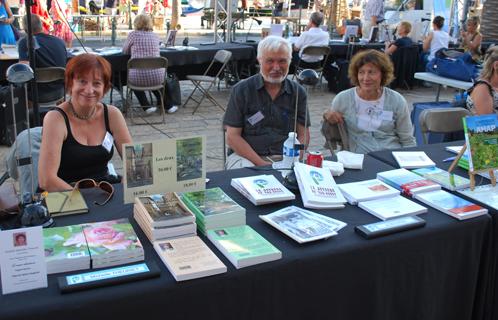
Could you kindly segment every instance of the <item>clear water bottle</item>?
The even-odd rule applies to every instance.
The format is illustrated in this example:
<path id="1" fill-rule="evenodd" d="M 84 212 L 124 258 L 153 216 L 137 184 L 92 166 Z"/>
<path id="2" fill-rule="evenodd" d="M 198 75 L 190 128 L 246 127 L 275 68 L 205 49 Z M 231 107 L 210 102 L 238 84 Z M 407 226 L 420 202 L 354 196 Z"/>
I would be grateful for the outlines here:
<path id="1" fill-rule="evenodd" d="M 298 150 L 297 146 L 299 143 L 295 132 L 290 132 L 288 133 L 288 137 L 286 140 L 283 145 L 283 159 L 282 161 L 285 167 L 290 168 L 291 168 L 293 163 L 299 160 L 299 148 Z"/>

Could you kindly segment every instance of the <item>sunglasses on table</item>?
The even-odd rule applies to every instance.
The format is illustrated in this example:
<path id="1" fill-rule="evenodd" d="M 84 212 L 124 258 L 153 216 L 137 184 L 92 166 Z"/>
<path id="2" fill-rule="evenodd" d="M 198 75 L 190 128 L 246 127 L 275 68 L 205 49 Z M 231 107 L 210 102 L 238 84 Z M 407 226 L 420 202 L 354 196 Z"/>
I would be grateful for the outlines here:
<path id="1" fill-rule="evenodd" d="M 114 193 L 114 187 L 110 183 L 106 181 L 96 182 L 96 181 L 92 179 L 87 178 L 78 181 L 75 183 L 73 188 L 68 198 L 70 200 L 75 191 L 82 189 L 97 188 L 99 188 L 109 194 L 107 198 L 104 202 L 100 203 L 94 200 L 94 204 L 101 206 L 105 205 L 112 197 Z"/>

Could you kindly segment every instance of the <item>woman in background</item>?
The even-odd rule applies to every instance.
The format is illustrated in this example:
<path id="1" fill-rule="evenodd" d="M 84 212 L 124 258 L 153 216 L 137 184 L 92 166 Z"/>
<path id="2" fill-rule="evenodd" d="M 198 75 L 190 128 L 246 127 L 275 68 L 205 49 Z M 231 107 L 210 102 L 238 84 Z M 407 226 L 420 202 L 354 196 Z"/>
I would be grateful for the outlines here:
<path id="1" fill-rule="evenodd" d="M 130 54 L 131 58 L 160 57 L 160 39 L 153 31 L 153 23 L 151 17 L 145 14 L 139 14 L 134 21 L 134 31 L 130 32 L 122 50 L 126 54 Z M 159 69 L 154 69 L 140 70 L 134 69 L 130 70 L 130 82 L 135 85 L 142 86 L 153 86 L 161 84 L 164 80 L 166 70 L 163 68 Z M 152 113 L 156 111 L 157 107 L 146 108 L 150 105 L 147 99 L 145 92 L 141 91 L 134 91 L 135 94 L 140 104 L 147 113 Z M 170 106 L 169 109 L 166 107 L 168 113 L 173 113 L 177 111 L 178 106 Z M 157 91 L 153 91 L 158 104 L 160 103 L 160 93 Z"/>
<path id="2" fill-rule="evenodd" d="M 435 53 L 442 48 L 448 48 L 449 40 L 449 34 L 442 30 L 444 23 L 445 19 L 441 16 L 436 16 L 433 20 L 432 24 L 433 30 L 423 41 L 423 51 L 426 52 L 424 59 L 424 66 L 430 61 L 435 58 Z"/>
<path id="3" fill-rule="evenodd" d="M 480 115 L 481 114 L 487 114 L 498 113 L 498 50 L 487 50 L 490 52 L 486 54 L 481 74 L 478 81 L 474 85 L 467 99 L 467 108 L 474 114 Z"/>
<path id="4" fill-rule="evenodd" d="M 467 30 L 461 30 L 461 45 L 465 50 L 471 54 L 474 61 L 479 61 L 481 58 L 481 48 L 482 36 L 480 32 L 479 33 L 479 28 L 480 20 L 478 16 L 475 16 L 468 19 L 466 24 Z"/>
<path id="5" fill-rule="evenodd" d="M 16 42 L 13 30 L 11 25 L 15 19 L 6 0 L 0 0 L 0 45 L 4 44 L 8 44 L 15 45 Z"/>
<path id="6" fill-rule="evenodd" d="M 72 46 L 73 35 L 67 21 L 70 19 L 70 11 L 67 6 L 64 0 L 52 0 L 50 11 L 52 17 L 54 22 L 54 29 L 51 34 L 63 40 L 67 48 L 73 47 Z"/>

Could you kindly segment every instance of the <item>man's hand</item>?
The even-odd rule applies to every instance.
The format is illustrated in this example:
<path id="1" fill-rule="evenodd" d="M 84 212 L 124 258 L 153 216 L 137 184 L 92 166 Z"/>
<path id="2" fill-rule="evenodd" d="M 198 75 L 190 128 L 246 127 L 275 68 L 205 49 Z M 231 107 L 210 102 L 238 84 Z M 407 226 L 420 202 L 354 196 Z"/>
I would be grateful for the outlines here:
<path id="1" fill-rule="evenodd" d="M 327 121 L 332 124 L 342 124 L 344 121 L 343 116 L 341 113 L 333 111 L 328 111 L 323 114 L 323 118 Z"/>

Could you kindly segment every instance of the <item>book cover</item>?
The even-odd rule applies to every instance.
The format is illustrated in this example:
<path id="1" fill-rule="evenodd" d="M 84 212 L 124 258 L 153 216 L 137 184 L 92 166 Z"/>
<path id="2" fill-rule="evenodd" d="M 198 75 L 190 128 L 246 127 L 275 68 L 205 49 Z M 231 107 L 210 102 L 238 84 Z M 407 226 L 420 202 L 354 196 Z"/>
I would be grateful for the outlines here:
<path id="1" fill-rule="evenodd" d="M 399 190 L 403 193 L 411 196 L 411 195 L 415 193 L 436 190 L 440 189 L 442 187 L 440 185 L 403 168 L 401 168 L 377 173 L 377 179 L 378 179 L 386 183 Z"/>
<path id="2" fill-rule="evenodd" d="M 223 273 L 227 271 L 226 267 L 201 239 L 197 236 L 186 237 L 157 241 L 153 242 L 154 248 L 159 256 L 170 272 L 177 281 L 183 281 Z"/>
<path id="3" fill-rule="evenodd" d="M 175 193 L 171 192 L 163 194 L 156 194 L 142 197 L 138 197 L 138 200 L 145 210 L 146 214 L 145 216 L 152 227 L 169 226 L 187 223 L 195 221 L 195 217 L 191 211 L 186 209 Z"/>
<path id="4" fill-rule="evenodd" d="M 411 170 L 415 173 L 421 176 L 437 183 L 441 185 L 445 188 L 452 191 L 466 188 L 470 186 L 470 180 L 455 174 L 451 174 L 447 171 L 436 167 L 429 168 L 422 168 Z"/>
<path id="5" fill-rule="evenodd" d="M 290 206 L 266 215 L 259 215 L 260 218 L 299 243 L 303 243 L 328 238 L 336 235 L 339 230 L 346 226 L 344 222 L 334 219 L 294 206 Z"/>
<path id="6" fill-rule="evenodd" d="M 487 185 L 476 186 L 473 191 L 469 188 L 456 191 L 461 194 L 466 196 L 479 202 L 498 210 L 498 185 L 494 186 L 489 184 Z"/>
<path id="7" fill-rule="evenodd" d="M 86 213 L 89 211 L 86 203 L 82 195 L 79 190 L 74 190 L 70 191 L 54 192 L 49 192 L 45 199 L 45 203 L 48 210 L 51 215 L 55 217 L 73 214 Z"/>
<path id="8" fill-rule="evenodd" d="M 81 225 L 73 225 L 72 226 L 45 228 L 43 228 L 43 231 L 45 258 L 48 268 L 47 269 L 49 273 L 62 272 L 67 272 L 77 270 L 90 268 L 90 257 L 89 250 L 83 235 L 83 229 Z M 59 267 L 52 267 L 52 265 L 56 265 Z M 77 263 L 76 260 L 82 261 Z"/>
<path id="9" fill-rule="evenodd" d="M 488 210 L 478 205 L 468 201 L 462 198 L 442 190 L 437 190 L 430 192 L 422 193 L 415 195 L 415 198 L 428 205 L 434 208 L 460 220 L 463 220 L 482 215 L 487 213 Z"/>
<path id="10" fill-rule="evenodd" d="M 215 217 L 241 213 L 245 214 L 245 209 L 232 200 L 221 188 L 217 187 L 204 190 L 205 191 L 187 192 L 182 194 L 181 198 L 184 203 L 196 216 L 201 222 L 211 219 Z"/>
<path id="11" fill-rule="evenodd" d="M 256 176 L 239 178 L 232 178 L 231 185 L 249 199 L 254 205 L 264 204 L 281 201 L 294 200 L 296 196 L 286 188 L 272 175 L 260 175 Z"/>
<path id="12" fill-rule="evenodd" d="M 464 131 L 466 143 L 469 150 L 469 170 L 474 171 L 484 170 L 494 168 L 498 168 L 498 127 L 498 115 L 494 114 L 489 115 L 469 116 L 463 118 Z"/>
<path id="13" fill-rule="evenodd" d="M 282 252 L 275 247 L 263 237 L 248 225 L 243 225 L 212 230 L 207 231 L 207 236 L 212 243 L 224 254 L 237 269 L 240 268 L 256 264 L 280 259 L 282 256 Z"/>
<path id="14" fill-rule="evenodd" d="M 385 198 L 361 202 L 359 203 L 359 207 L 382 220 L 386 220 L 399 217 L 406 216 L 415 215 L 427 212 L 427 208 L 424 207 L 402 196 L 394 196 L 396 197 Z"/>
<path id="15" fill-rule="evenodd" d="M 371 200 L 380 198 L 384 198 L 393 196 L 401 194 L 398 190 L 381 181 L 377 179 L 372 179 L 370 180 L 360 181 L 356 182 L 341 184 L 338 185 L 344 195 L 350 204 L 354 205 L 362 201 Z"/>
<path id="16" fill-rule="evenodd" d="M 429 158 L 425 152 L 421 151 L 393 151 L 392 154 L 395 159 L 400 167 L 410 169 L 414 168 L 431 167 L 435 166 L 435 163 Z"/>

